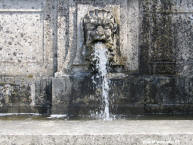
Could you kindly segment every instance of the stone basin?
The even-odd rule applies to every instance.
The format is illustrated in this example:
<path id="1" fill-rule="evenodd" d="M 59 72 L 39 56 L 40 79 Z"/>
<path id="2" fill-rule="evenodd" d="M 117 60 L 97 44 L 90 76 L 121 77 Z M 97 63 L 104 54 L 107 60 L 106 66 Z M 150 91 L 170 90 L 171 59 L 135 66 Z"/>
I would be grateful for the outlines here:
<path id="1" fill-rule="evenodd" d="M 0 118 L 0 144 L 5 145 L 35 145 L 62 145 L 66 144 L 71 145 L 131 145 L 157 145 L 155 144 L 164 145 L 191 145 L 193 136 L 193 121 L 189 119 L 190 120 L 184 120 L 179 118 L 176 120 L 162 119 L 164 120 L 150 120 L 146 119 L 142 120 L 115 120 L 111 121 L 95 120 L 75 120 L 71 121 L 61 120 L 57 120 L 29 119 L 31 118 L 19 120 L 15 119 L 13 120 Z"/>

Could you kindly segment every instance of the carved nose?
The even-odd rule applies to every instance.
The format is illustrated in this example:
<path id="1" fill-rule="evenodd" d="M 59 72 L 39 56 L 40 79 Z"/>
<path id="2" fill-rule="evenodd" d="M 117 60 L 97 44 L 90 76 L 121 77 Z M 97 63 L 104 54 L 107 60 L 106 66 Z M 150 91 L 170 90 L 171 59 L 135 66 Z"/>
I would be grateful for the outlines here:
<path id="1" fill-rule="evenodd" d="M 104 33 L 103 27 L 102 26 L 98 26 L 97 29 L 97 34 L 99 35 L 103 35 Z"/>

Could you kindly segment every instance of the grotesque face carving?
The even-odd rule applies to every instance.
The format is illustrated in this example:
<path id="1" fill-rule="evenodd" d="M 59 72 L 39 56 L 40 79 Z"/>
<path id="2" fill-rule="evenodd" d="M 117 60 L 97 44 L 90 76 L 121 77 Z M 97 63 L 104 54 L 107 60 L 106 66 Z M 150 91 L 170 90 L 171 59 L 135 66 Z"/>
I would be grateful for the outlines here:
<path id="1" fill-rule="evenodd" d="M 88 14 L 84 17 L 83 22 L 84 33 L 85 43 L 88 48 L 91 48 L 95 42 L 102 42 L 106 44 L 109 48 L 113 47 L 114 43 L 114 36 L 117 30 L 117 25 L 115 19 L 111 13 L 110 12 L 103 9 L 102 10 L 98 9 L 96 9 L 88 12 Z"/>
<path id="2" fill-rule="evenodd" d="M 83 19 L 84 40 L 84 45 L 86 49 L 86 52 L 85 59 L 91 67 L 95 65 L 93 61 L 93 57 L 95 44 L 99 42 L 104 44 L 105 45 L 104 49 L 107 49 L 106 54 L 107 52 L 108 62 L 110 69 L 118 65 L 122 65 L 122 61 L 123 62 L 120 58 L 119 41 L 118 25 L 115 18 L 110 11 L 109 11 L 102 9 L 96 9 L 88 12 Z"/>

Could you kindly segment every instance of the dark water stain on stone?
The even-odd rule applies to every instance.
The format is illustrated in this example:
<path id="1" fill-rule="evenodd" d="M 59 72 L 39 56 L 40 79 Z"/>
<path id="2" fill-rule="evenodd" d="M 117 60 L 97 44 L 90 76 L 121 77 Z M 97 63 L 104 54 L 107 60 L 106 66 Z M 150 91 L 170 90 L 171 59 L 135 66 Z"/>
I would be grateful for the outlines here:
<path id="1" fill-rule="evenodd" d="M 17 54 L 18 53 L 14 52 L 13 55 L 16 56 Z"/>

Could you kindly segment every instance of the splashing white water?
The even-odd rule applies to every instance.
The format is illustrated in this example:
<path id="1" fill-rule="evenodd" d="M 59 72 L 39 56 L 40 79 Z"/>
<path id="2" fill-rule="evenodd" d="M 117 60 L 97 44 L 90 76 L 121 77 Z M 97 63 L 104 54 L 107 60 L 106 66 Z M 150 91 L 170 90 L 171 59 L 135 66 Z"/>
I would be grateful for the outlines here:
<path id="1" fill-rule="evenodd" d="M 103 119 L 106 120 L 111 120 L 109 110 L 109 81 L 107 77 L 108 71 L 108 67 L 107 69 L 108 63 L 108 61 L 107 50 L 104 45 L 103 43 L 96 43 L 94 49 L 93 57 L 93 61 L 96 62 L 95 65 L 96 68 L 95 68 L 98 72 L 95 77 L 101 79 L 101 83 L 97 85 L 99 86 L 97 87 L 101 87 L 102 91 L 103 102 L 104 104 L 104 109 L 101 114 Z"/>

